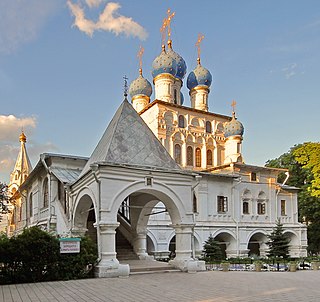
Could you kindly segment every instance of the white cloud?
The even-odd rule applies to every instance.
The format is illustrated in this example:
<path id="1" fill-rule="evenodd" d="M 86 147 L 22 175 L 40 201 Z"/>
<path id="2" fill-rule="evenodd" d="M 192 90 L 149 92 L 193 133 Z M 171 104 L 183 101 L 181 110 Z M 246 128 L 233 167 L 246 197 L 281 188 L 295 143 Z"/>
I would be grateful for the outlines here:
<path id="1" fill-rule="evenodd" d="M 87 5 L 91 8 L 92 7 L 97 7 L 104 1 L 102 0 L 86 0 Z"/>
<path id="2" fill-rule="evenodd" d="M 48 17 L 54 10 L 57 5 L 57 0 L 0 0 L 0 53 L 3 53 L 7 54 L 12 52 L 22 44 L 26 43 L 35 39 Z"/>
<path id="3" fill-rule="evenodd" d="M 35 127 L 36 127 L 36 118 L 34 117 L 22 117 L 20 118 L 13 115 L 0 115 L 0 142 L 3 141 L 17 141 L 22 129 L 27 132 L 32 132 Z"/>
<path id="4" fill-rule="evenodd" d="M 114 33 L 115 35 L 124 34 L 127 36 L 137 37 L 141 40 L 145 40 L 148 34 L 144 28 L 130 17 L 126 17 L 119 14 L 118 15 L 118 11 L 121 7 L 119 3 L 110 2 L 106 4 L 104 10 L 100 14 L 98 20 L 95 22 L 85 17 L 85 11 L 81 4 L 76 4 L 69 0 L 68 0 L 67 4 L 75 18 L 74 25 L 81 31 L 85 32 L 87 35 L 92 36 L 95 31 L 108 31 Z M 103 2 L 99 0 L 86 0 L 86 5 L 90 7 L 97 6 Z"/>
<path id="5" fill-rule="evenodd" d="M 298 65 L 296 64 L 298 63 L 292 63 L 285 67 L 281 70 L 284 74 L 287 80 L 288 79 L 289 79 L 297 74 L 296 70 Z"/>

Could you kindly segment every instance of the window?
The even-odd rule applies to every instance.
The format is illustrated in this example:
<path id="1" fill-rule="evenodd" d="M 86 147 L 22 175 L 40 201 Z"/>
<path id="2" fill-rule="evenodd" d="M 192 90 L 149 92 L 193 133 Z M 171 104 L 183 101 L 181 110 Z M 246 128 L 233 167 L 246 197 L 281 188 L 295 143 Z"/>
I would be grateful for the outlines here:
<path id="1" fill-rule="evenodd" d="M 183 115 L 179 115 L 178 120 L 178 127 L 180 128 L 184 128 L 185 126 L 185 120 Z"/>
<path id="2" fill-rule="evenodd" d="M 243 204 L 243 214 L 249 214 L 249 203 L 246 201 L 244 201 Z"/>
<path id="3" fill-rule="evenodd" d="M 197 198 L 194 192 L 193 195 L 193 212 L 196 213 L 197 213 Z"/>
<path id="4" fill-rule="evenodd" d="M 212 156 L 212 151 L 211 150 L 207 150 L 207 166 L 212 166 L 212 161 L 213 163 Z"/>
<path id="5" fill-rule="evenodd" d="M 286 216 L 286 200 L 281 200 L 281 216 Z"/>
<path id="6" fill-rule="evenodd" d="M 257 207 L 257 213 L 260 215 L 264 215 L 266 213 L 266 209 L 265 204 L 266 203 L 258 202 Z"/>
<path id="7" fill-rule="evenodd" d="M 181 164 L 181 146 L 178 144 L 176 144 L 174 150 L 174 158 L 176 162 L 176 163 Z"/>
<path id="8" fill-rule="evenodd" d="M 187 165 L 189 166 L 193 166 L 193 148 L 190 146 L 188 146 L 187 149 Z"/>
<path id="9" fill-rule="evenodd" d="M 251 175 L 251 181 L 256 181 L 257 180 L 257 176 L 255 172 L 252 172 Z"/>
<path id="10" fill-rule="evenodd" d="M 210 121 L 206 121 L 206 133 L 212 133 L 212 126 Z"/>
<path id="11" fill-rule="evenodd" d="M 33 216 L 33 207 L 32 192 L 29 197 L 29 218 Z"/>
<path id="12" fill-rule="evenodd" d="M 220 213 L 226 213 L 228 210 L 228 198 L 224 196 L 217 196 L 217 212 Z"/>
<path id="13" fill-rule="evenodd" d="M 177 104 L 177 91 L 178 90 L 174 89 L 174 104 Z"/>
<path id="14" fill-rule="evenodd" d="M 48 207 L 49 203 L 49 198 L 48 185 L 48 181 L 47 177 L 44 181 L 43 186 L 43 206 L 44 208 Z"/>
<path id="15" fill-rule="evenodd" d="M 196 167 L 201 167 L 201 150 L 200 148 L 196 148 Z"/>

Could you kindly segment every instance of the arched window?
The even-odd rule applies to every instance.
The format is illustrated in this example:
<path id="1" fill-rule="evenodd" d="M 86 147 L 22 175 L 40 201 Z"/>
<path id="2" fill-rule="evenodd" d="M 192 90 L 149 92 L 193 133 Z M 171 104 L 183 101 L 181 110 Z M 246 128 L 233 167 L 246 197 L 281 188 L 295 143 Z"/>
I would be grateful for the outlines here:
<path id="1" fill-rule="evenodd" d="M 196 167 L 201 167 L 201 150 L 200 148 L 196 148 Z"/>
<path id="2" fill-rule="evenodd" d="M 193 148 L 190 146 L 188 146 L 187 149 L 187 165 L 189 166 L 193 166 Z"/>
<path id="3" fill-rule="evenodd" d="M 174 150 L 174 158 L 176 162 L 176 163 L 181 164 L 181 146 L 178 144 L 176 144 Z"/>
<path id="4" fill-rule="evenodd" d="M 258 215 L 264 215 L 266 211 L 265 208 L 265 203 L 261 202 L 258 202 L 257 205 L 257 211 Z"/>
<path id="5" fill-rule="evenodd" d="M 44 181 L 43 186 L 43 206 L 44 208 L 48 207 L 49 203 L 49 194 L 48 185 L 48 181 L 47 177 Z"/>
<path id="6" fill-rule="evenodd" d="M 211 150 L 207 150 L 207 166 L 212 166 L 213 159 L 212 158 L 212 151 Z"/>
<path id="7" fill-rule="evenodd" d="M 177 91 L 178 90 L 174 89 L 174 104 L 177 104 Z"/>
<path id="8" fill-rule="evenodd" d="M 179 115 L 178 120 L 178 127 L 180 128 L 184 128 L 185 126 L 185 120 L 183 115 Z"/>
<path id="9" fill-rule="evenodd" d="M 29 197 L 29 217 L 32 217 L 33 215 L 33 200 L 32 196 L 33 198 L 32 192 Z"/>
<path id="10" fill-rule="evenodd" d="M 249 203 L 246 201 L 244 201 L 243 204 L 243 214 L 249 214 Z"/>
<path id="11" fill-rule="evenodd" d="M 210 121 L 206 121 L 206 133 L 212 133 L 212 126 Z"/>

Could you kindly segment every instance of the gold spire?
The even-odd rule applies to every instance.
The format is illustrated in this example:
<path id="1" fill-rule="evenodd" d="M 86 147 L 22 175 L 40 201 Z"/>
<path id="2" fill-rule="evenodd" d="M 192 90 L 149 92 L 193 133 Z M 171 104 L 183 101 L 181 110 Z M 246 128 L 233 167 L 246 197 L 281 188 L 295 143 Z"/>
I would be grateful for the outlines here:
<path id="1" fill-rule="evenodd" d="M 144 53 L 144 49 L 140 44 L 140 48 L 138 53 L 137 56 L 139 59 L 139 72 L 141 76 L 142 74 L 142 57 Z"/>
<path id="2" fill-rule="evenodd" d="M 171 13 L 170 7 L 167 11 L 167 18 L 164 18 L 161 26 L 160 31 L 162 35 L 162 45 L 166 44 L 165 43 L 165 40 L 166 30 L 167 28 L 168 44 L 171 49 L 172 48 L 171 33 L 171 27 L 170 27 L 172 19 L 175 15 L 175 12 L 173 12 Z"/>
<path id="3" fill-rule="evenodd" d="M 197 60 L 199 65 L 201 64 L 200 61 L 201 61 L 200 57 L 201 51 L 200 44 L 203 39 L 204 39 L 204 35 L 200 33 L 198 35 L 198 39 L 195 45 L 196 45 L 198 54 L 198 56 Z"/>
<path id="4" fill-rule="evenodd" d="M 19 137 L 19 141 L 22 142 L 26 143 L 26 137 L 23 131 L 23 129 Z"/>
<path id="5" fill-rule="evenodd" d="M 235 100 L 232 100 L 231 106 L 232 108 L 232 115 L 235 119 L 235 109 L 237 104 Z"/>

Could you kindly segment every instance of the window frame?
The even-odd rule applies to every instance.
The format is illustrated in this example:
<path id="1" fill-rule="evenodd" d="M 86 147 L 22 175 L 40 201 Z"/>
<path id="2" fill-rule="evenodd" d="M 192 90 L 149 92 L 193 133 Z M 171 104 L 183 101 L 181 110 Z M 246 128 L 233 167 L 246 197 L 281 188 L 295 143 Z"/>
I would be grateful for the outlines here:
<path id="1" fill-rule="evenodd" d="M 221 214 L 224 214 L 228 212 L 228 197 L 219 195 L 217 197 L 217 212 Z"/>

